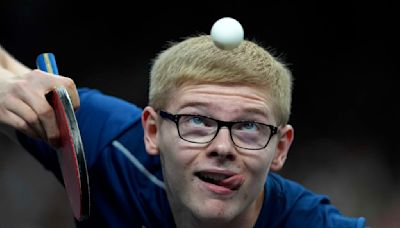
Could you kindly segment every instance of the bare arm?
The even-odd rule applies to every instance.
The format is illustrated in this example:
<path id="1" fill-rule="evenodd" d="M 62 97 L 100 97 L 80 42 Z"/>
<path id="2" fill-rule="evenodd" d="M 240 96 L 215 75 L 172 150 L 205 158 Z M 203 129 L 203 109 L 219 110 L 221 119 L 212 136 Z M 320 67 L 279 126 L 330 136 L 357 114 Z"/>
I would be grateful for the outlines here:
<path id="1" fill-rule="evenodd" d="M 1 68 L 2 68 L 9 71 L 13 74 L 16 75 L 20 75 L 28 73 L 28 72 L 32 70 L 30 69 L 26 66 L 17 60 L 11 55 L 0 45 L 0 64 Z"/>
<path id="2" fill-rule="evenodd" d="M 16 141 L 15 130 L 18 130 L 34 138 L 40 138 L 48 142 L 52 145 L 56 145 L 59 137 L 59 132 L 57 127 L 53 110 L 46 100 L 45 95 L 52 89 L 57 86 L 63 86 L 67 88 L 75 109 L 79 106 L 79 99 L 75 84 L 70 78 L 64 77 L 54 77 L 54 75 L 38 70 L 32 70 L 21 63 L 8 53 L 5 49 L 0 46 L 0 131 Z"/>

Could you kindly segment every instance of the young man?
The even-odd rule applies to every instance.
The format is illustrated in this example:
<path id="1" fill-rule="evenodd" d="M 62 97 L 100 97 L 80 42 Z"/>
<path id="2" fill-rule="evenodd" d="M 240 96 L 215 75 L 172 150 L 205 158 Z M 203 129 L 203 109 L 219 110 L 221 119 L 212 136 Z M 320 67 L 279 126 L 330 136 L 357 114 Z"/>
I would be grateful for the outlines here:
<path id="1" fill-rule="evenodd" d="M 53 112 L 43 96 L 57 84 L 68 87 L 74 103 L 85 149 L 89 173 L 92 205 L 90 219 L 76 224 L 80 227 L 298 227 L 364 227 L 365 219 L 344 217 L 329 201 L 327 197 L 314 194 L 301 186 L 274 173 L 283 167 L 294 135 L 293 127 L 288 124 L 291 101 L 292 77 L 290 72 L 285 66 L 259 45 L 245 40 L 235 49 L 228 51 L 217 49 L 209 36 L 202 35 L 188 38 L 172 45 L 156 58 L 151 71 L 149 99 L 149 105 L 142 110 L 132 104 L 87 88 L 75 89 L 74 83 L 68 78 L 58 78 L 39 71 L 31 71 L 3 51 L 0 81 L 0 122 L 16 129 L 17 140 L 47 168 L 62 180 L 54 149 L 58 135 Z"/>

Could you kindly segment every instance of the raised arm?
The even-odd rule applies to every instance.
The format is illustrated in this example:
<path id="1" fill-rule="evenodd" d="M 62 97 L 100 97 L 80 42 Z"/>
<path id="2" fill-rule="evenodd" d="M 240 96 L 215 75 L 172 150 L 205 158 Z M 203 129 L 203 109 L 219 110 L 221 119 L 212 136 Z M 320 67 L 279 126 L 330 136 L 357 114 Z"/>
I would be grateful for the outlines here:
<path id="1" fill-rule="evenodd" d="M 48 142 L 53 146 L 57 145 L 59 134 L 53 110 L 44 96 L 52 89 L 57 86 L 63 86 L 67 88 L 75 109 L 79 107 L 79 99 L 75 84 L 72 79 L 65 77 L 54 77 L 54 75 L 38 70 L 32 70 L 17 60 L 4 49 L 0 45 L 0 131 L 16 141 L 15 130 L 18 130 L 34 138 L 39 138 Z"/>
<path id="2" fill-rule="evenodd" d="M 12 74 L 17 75 L 22 75 L 27 73 L 31 71 L 29 68 L 17 60 L 10 54 L 0 45 L 0 64 L 1 68 L 10 71 Z"/>

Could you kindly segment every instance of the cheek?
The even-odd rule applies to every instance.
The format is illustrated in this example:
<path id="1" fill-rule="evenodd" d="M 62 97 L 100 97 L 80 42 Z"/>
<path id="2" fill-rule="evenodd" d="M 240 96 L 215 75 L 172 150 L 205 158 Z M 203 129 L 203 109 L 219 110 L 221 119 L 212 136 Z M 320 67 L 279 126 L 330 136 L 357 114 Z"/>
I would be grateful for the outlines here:
<path id="1" fill-rule="evenodd" d="M 189 151 L 181 147 L 179 143 L 170 141 L 166 141 L 160 148 L 161 153 L 160 154 L 161 162 L 163 171 L 164 181 L 169 198 L 173 201 L 181 199 L 183 197 L 189 197 L 191 190 L 191 184 L 194 180 L 193 167 L 196 167 L 196 161 L 193 157 L 193 151 Z"/>
<path id="2" fill-rule="evenodd" d="M 185 146 L 186 143 L 181 140 L 175 131 L 171 131 L 171 129 L 161 129 L 158 136 L 161 161 L 165 171 L 169 174 L 174 173 L 175 176 L 180 176 L 184 175 L 183 169 L 187 172 L 189 165 L 193 162 L 193 158 L 195 153 Z"/>
<path id="3" fill-rule="evenodd" d="M 195 144 L 190 143 L 183 140 L 179 137 L 176 127 L 171 125 L 166 124 L 161 126 L 160 130 L 158 132 L 158 143 L 161 154 L 165 157 L 164 160 L 165 162 L 172 163 L 182 164 L 183 167 L 193 162 L 198 153 L 201 149 Z"/>
<path id="4" fill-rule="evenodd" d="M 248 170 L 252 173 L 252 175 L 256 177 L 256 178 L 265 179 L 267 175 L 271 165 L 271 163 L 274 157 L 274 150 L 270 149 L 265 150 L 259 152 L 261 153 L 247 158 L 245 162 Z"/>

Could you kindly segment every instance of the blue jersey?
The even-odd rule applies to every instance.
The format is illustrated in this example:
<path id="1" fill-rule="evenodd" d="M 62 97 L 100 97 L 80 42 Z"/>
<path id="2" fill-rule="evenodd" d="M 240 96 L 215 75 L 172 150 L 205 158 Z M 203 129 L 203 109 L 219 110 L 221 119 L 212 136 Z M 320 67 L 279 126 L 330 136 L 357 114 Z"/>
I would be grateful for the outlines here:
<path id="1" fill-rule="evenodd" d="M 141 120 L 141 109 L 132 104 L 114 97 L 105 95 L 98 91 L 82 87 L 79 91 L 81 106 L 76 112 L 85 152 L 89 176 L 91 203 L 91 214 L 88 220 L 81 222 L 76 221 L 77 227 L 176 227 L 165 191 L 159 156 L 149 156 L 145 150 Z M 355 227 L 364 227 L 366 219 L 345 217 L 331 204 L 328 197 L 313 193 L 297 183 L 286 179 L 275 173 L 270 173 L 266 179 L 264 202 L 255 227 Z M 44 143 L 38 140 L 33 140 L 18 132 L 18 137 L 22 145 L 63 183 L 56 153 Z"/>

